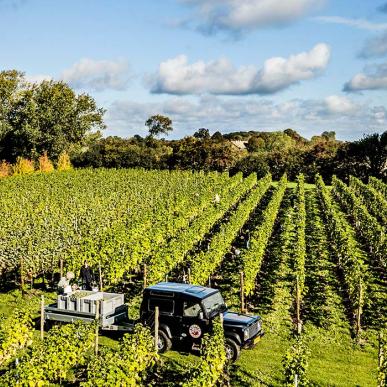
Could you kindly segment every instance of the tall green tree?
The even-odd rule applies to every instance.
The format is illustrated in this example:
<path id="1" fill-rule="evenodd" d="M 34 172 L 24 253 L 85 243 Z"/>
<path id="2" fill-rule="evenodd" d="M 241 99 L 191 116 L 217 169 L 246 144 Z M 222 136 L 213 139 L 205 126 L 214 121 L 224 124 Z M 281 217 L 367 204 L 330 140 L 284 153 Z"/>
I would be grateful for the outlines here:
<path id="1" fill-rule="evenodd" d="M 173 130 L 172 124 L 172 120 L 168 117 L 161 115 L 153 115 L 146 120 L 145 124 L 149 129 L 149 135 L 152 137 L 157 136 L 161 134 L 166 134 L 166 135 Z"/>
<path id="2" fill-rule="evenodd" d="M 38 84 L 31 84 L 25 81 L 21 74 L 11 72 L 5 82 L 1 77 L 0 82 L 5 90 L 4 94 L 8 104 L 6 108 L 6 112 L 1 115 L 0 150 L 0 159 L 5 159 L 12 162 L 19 156 L 34 157 L 46 151 L 51 159 L 56 159 L 62 151 L 69 150 L 72 146 L 81 142 L 90 131 L 105 128 L 103 121 L 104 110 L 97 107 L 95 100 L 87 94 L 76 94 L 65 82 L 45 81 Z M 7 82 L 12 84 L 7 87 Z"/>

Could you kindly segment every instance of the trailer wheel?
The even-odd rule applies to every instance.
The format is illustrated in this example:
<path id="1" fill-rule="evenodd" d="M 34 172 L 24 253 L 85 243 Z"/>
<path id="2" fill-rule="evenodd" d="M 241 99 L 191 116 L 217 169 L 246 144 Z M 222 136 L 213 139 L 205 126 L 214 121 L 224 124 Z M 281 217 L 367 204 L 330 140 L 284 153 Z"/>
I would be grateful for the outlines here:
<path id="1" fill-rule="evenodd" d="M 158 333 L 159 338 L 158 339 L 158 352 L 160 353 L 164 353 L 171 349 L 172 345 L 172 342 L 164 331 L 159 330 Z"/>
<path id="2" fill-rule="evenodd" d="M 235 361 L 239 358 L 240 354 L 240 347 L 235 341 L 230 338 L 226 338 L 225 343 L 226 356 L 229 361 L 233 362 Z"/>

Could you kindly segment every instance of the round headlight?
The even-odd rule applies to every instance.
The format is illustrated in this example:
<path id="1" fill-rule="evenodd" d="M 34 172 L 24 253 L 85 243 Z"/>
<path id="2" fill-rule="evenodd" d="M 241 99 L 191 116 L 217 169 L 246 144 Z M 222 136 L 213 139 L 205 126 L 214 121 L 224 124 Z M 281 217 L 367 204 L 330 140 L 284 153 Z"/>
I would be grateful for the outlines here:
<path id="1" fill-rule="evenodd" d="M 244 331 L 244 340 L 247 340 L 249 337 L 249 330 L 247 327 Z"/>

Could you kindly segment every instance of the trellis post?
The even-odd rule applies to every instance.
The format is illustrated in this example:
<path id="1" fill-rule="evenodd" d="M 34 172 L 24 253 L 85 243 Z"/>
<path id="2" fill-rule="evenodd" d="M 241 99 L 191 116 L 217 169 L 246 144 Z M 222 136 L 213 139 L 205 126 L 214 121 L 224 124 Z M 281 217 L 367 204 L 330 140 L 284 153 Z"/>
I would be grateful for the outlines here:
<path id="1" fill-rule="evenodd" d="M 155 332 L 155 351 L 158 352 L 158 348 L 159 334 L 159 308 L 157 305 L 155 308 L 155 328 L 154 326 Z"/>

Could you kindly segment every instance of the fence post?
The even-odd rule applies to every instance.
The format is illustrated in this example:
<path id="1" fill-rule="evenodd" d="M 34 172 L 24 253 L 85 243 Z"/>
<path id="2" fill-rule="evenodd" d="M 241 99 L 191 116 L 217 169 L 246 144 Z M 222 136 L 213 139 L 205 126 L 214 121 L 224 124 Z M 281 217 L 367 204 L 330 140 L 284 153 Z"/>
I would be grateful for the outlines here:
<path id="1" fill-rule="evenodd" d="M 99 326 L 100 308 L 100 302 L 98 299 L 96 302 L 96 317 L 95 337 L 95 355 L 98 355 L 99 337 Z"/>
<path id="2" fill-rule="evenodd" d="M 44 295 L 42 295 L 41 298 L 41 310 L 40 327 L 40 337 L 42 341 L 44 338 Z"/>
<path id="3" fill-rule="evenodd" d="M 155 351 L 158 352 L 158 348 L 159 334 L 159 308 L 157 305 L 155 308 L 155 343 Z"/>
<path id="4" fill-rule="evenodd" d="M 102 293 L 103 290 L 102 275 L 101 265 L 100 260 L 98 264 L 99 276 L 99 289 Z"/>
<path id="5" fill-rule="evenodd" d="M 191 281 L 191 269 L 192 268 L 188 267 L 188 282 L 190 285 Z"/>
<path id="6" fill-rule="evenodd" d="M 63 276 L 63 259 L 60 259 L 60 278 L 64 277 Z"/>
<path id="7" fill-rule="evenodd" d="M 244 272 L 242 271 L 240 271 L 240 288 L 241 286 L 240 293 L 241 311 L 242 314 L 245 310 L 244 289 Z"/>
<path id="8" fill-rule="evenodd" d="M 144 290 L 147 286 L 147 264 L 144 264 L 143 269 L 143 284 Z"/>

